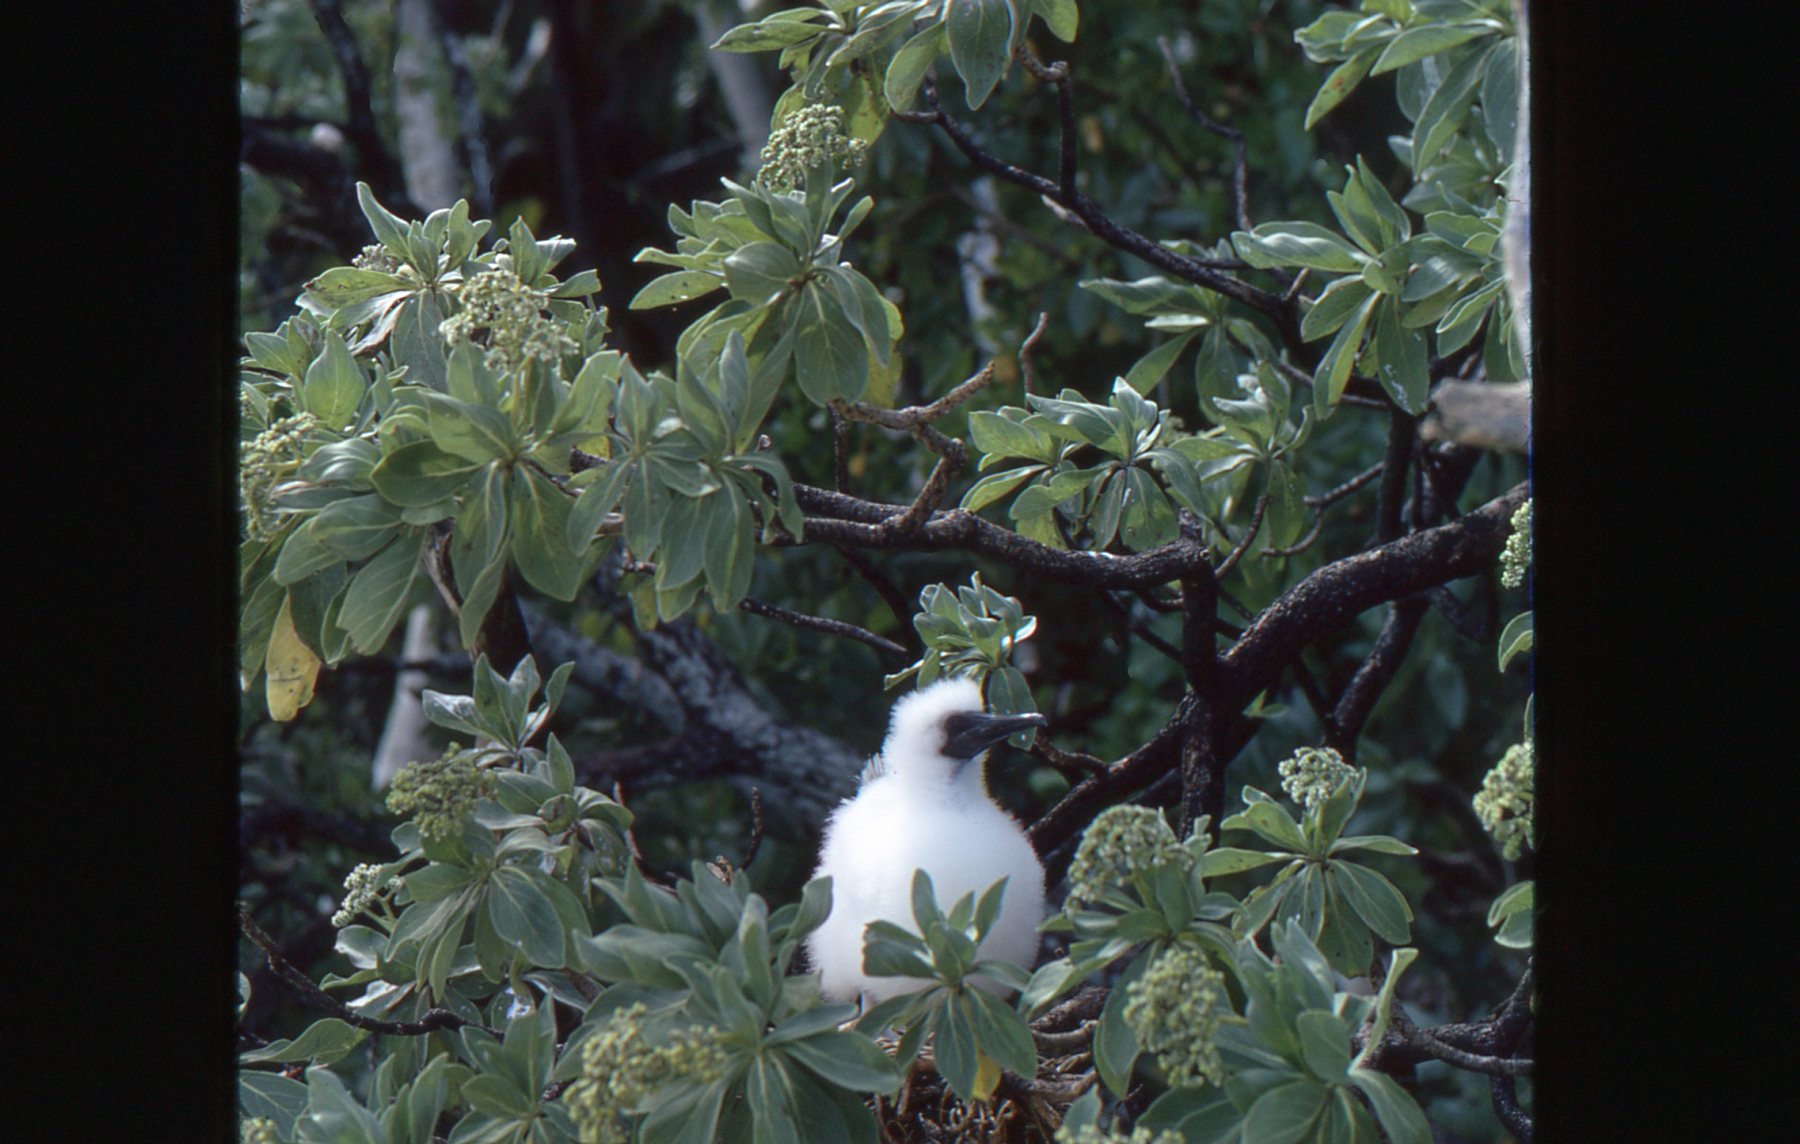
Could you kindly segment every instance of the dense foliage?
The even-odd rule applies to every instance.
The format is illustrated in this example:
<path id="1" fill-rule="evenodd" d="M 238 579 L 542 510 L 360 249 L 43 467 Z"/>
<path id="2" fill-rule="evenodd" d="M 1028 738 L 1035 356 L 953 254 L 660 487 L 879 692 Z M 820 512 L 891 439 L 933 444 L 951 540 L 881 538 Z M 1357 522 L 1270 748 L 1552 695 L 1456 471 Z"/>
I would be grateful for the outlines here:
<path id="1" fill-rule="evenodd" d="M 489 25 L 465 4 L 261 0 L 244 5 L 244 351 L 241 391 L 242 970 L 240 1095 L 247 1141 L 995 1140 L 1324 1142 L 1530 1139 L 1532 824 L 1530 518 L 1521 443 L 1449 424 L 1449 392 L 1518 390 L 1531 376 L 1528 318 L 1515 294 L 1522 37 L 1501 0 L 1080 5 L 1074 0 L 921 0 L 504 6 Z M 921 871 L 906 916 L 868 927 L 865 971 L 929 982 L 867 1010 L 823 1003 L 799 951 L 831 907 L 829 879 L 806 880 L 823 817 L 854 783 L 899 687 L 970 674 L 996 712 L 1042 711 L 1049 728 L 998 749 L 991 780 L 1047 865 L 1055 911 L 1037 967 L 976 959 L 1005 887 L 942 903 Z M 632 119 L 670 149 L 630 176 L 587 153 Z"/>

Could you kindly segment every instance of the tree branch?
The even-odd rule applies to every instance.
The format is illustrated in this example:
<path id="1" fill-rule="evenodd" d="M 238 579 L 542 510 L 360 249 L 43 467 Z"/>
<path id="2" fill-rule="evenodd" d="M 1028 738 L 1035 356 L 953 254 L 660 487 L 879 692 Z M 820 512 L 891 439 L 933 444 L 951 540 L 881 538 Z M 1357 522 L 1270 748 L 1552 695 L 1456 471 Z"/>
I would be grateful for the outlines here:
<path id="1" fill-rule="evenodd" d="M 801 629 L 820 632 L 856 640 L 903 664 L 912 658 L 904 647 L 858 626 L 841 621 L 798 613 L 782 607 L 747 598 L 740 602 L 739 607 L 746 612 L 779 621 Z"/>
<path id="2" fill-rule="evenodd" d="M 310 1008 L 328 1013 L 354 1027 L 388 1035 L 419 1036 L 441 1029 L 454 1029 L 473 1024 L 498 1038 L 501 1034 L 447 1009 L 433 1007 L 414 1022 L 395 1022 L 366 1017 L 327 993 L 287 961 L 272 938 L 252 921 L 247 904 L 238 902 L 240 928 L 263 952 L 271 970 L 296 992 L 299 1001 Z"/>
<path id="3" fill-rule="evenodd" d="M 1190 96 L 1182 79 L 1174 53 L 1166 37 L 1159 36 L 1157 41 L 1165 60 L 1178 98 L 1190 115 L 1207 130 L 1232 142 L 1235 147 L 1235 160 L 1233 182 L 1237 224 L 1240 230 L 1249 231 L 1252 227 L 1248 207 L 1246 142 L 1242 131 L 1219 124 L 1201 111 Z"/>

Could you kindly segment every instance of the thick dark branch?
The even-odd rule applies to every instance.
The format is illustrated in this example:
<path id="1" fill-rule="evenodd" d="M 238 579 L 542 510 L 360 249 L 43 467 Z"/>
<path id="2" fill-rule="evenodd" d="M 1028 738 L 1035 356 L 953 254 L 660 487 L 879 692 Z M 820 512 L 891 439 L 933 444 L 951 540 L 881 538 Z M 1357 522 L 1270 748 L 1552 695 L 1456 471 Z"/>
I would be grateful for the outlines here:
<path id="1" fill-rule="evenodd" d="M 430 1009 L 415 1022 L 395 1022 L 366 1017 L 327 993 L 287 961 L 272 938 L 251 919 L 248 906 L 241 902 L 238 907 L 240 928 L 263 952 L 272 971 L 295 991 L 302 1004 L 338 1018 L 355 1027 L 387 1035 L 420 1036 L 441 1029 L 453 1029 L 473 1024 L 498 1037 L 498 1032 L 471 1021 L 450 1010 L 439 1008 Z"/>
<path id="2" fill-rule="evenodd" d="M 1493 1106 L 1497 1117 L 1506 1128 L 1516 1137 L 1520 1144 L 1533 1144 L 1533 1123 L 1517 1102 L 1516 1079 L 1510 1076 L 1494 1075 L 1491 1080 Z"/>
<path id="3" fill-rule="evenodd" d="M 1058 90 L 1059 136 L 1059 162 L 1058 185 L 1064 195 L 1071 196 L 1075 193 L 1075 181 L 1078 137 L 1073 102 L 1072 82 L 1068 62 L 1057 61 L 1049 65 L 1042 64 L 1029 50 L 1021 48 L 1017 55 L 1028 71 L 1041 82 L 1053 83 Z"/>
<path id="4" fill-rule="evenodd" d="M 896 643 L 860 627 L 841 621 L 798 613 L 782 607 L 747 598 L 738 605 L 742 610 L 779 621 L 798 628 L 844 637 L 858 641 L 904 664 L 910 657 L 907 649 Z"/>
<path id="5" fill-rule="evenodd" d="M 1426 601 L 1420 596 L 1394 602 L 1367 658 L 1359 667 L 1337 702 L 1333 714 L 1328 742 L 1348 759 L 1354 759 L 1357 738 L 1373 708 L 1397 672 L 1416 633 L 1426 608 Z"/>
<path id="6" fill-rule="evenodd" d="M 1175 767 L 1184 731 L 1195 715 L 1195 696 L 1190 692 L 1184 696 L 1167 722 L 1149 741 L 1135 751 L 1111 764 L 1103 771 L 1077 784 L 1027 830 L 1035 851 L 1041 856 L 1049 854 L 1067 841 L 1101 809 L 1121 801 L 1131 792 L 1147 785 Z"/>
<path id="7" fill-rule="evenodd" d="M 922 526 L 909 530 L 898 527 L 907 507 L 871 502 L 796 483 L 793 490 L 803 510 L 830 514 L 806 517 L 803 543 L 826 543 L 864 548 L 916 551 L 964 550 L 988 556 L 1016 568 L 1099 588 L 1139 588 L 1170 582 L 1206 559 L 1204 546 L 1182 540 L 1145 552 L 1122 557 L 1049 547 L 959 509 L 932 513 Z"/>
<path id="8" fill-rule="evenodd" d="M 1405 485 L 1414 436 L 1414 423 L 1411 416 L 1396 406 L 1390 410 L 1390 423 L 1377 506 L 1377 543 L 1388 543 L 1402 535 L 1401 512 Z"/>
<path id="9" fill-rule="evenodd" d="M 1509 519 L 1526 498 L 1527 487 L 1523 484 L 1451 523 L 1414 534 L 1322 567 L 1268 606 L 1223 658 L 1221 705 L 1237 708 L 1267 686 L 1302 647 L 1372 606 L 1485 570 L 1497 559 L 1510 530 Z"/>

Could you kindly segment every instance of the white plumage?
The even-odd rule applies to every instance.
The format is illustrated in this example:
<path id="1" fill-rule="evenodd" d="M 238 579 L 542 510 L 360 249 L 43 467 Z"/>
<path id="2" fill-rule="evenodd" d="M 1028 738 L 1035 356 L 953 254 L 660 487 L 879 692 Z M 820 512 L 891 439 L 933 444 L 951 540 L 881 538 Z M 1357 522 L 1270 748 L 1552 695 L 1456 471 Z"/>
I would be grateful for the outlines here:
<path id="1" fill-rule="evenodd" d="M 1044 870 L 1019 823 L 990 799 L 983 774 L 987 748 L 1014 733 L 1046 723 L 1041 715 L 993 716 L 984 713 L 979 685 L 969 678 L 944 679 L 902 698 L 894 708 L 889 734 L 879 755 L 865 769 L 859 794 L 841 804 L 828 819 L 816 875 L 832 877 L 833 907 L 826 921 L 806 941 L 811 966 L 820 974 L 822 996 L 831 1001 L 864 1001 L 865 1006 L 925 984 L 908 978 L 870 978 L 862 972 L 863 929 L 879 918 L 917 932 L 909 898 L 914 871 L 922 868 L 931 876 L 939 903 L 946 910 L 965 893 L 979 894 L 1002 876 L 1008 878 L 1001 914 L 980 945 L 977 955 L 1032 967 L 1039 944 L 1037 927 L 1044 915 Z"/>

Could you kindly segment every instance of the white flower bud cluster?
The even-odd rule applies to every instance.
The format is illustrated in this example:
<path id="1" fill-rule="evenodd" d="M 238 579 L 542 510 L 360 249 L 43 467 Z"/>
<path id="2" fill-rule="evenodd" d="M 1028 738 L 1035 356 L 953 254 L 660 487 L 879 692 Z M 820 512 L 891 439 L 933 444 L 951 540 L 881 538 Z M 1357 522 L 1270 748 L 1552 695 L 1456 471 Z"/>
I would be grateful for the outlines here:
<path id="1" fill-rule="evenodd" d="M 718 1030 L 702 1026 L 674 1031 L 653 1046 L 642 1036 L 641 1023 L 647 1007 L 641 1001 L 614 1012 L 582 1048 L 582 1071 L 564 1095 L 564 1103 L 576 1125 L 581 1144 L 626 1144 L 632 1138 L 626 1116 L 644 1110 L 658 1089 L 678 1079 L 694 1079 L 706 1084 L 722 1075 L 728 1056 Z"/>
<path id="2" fill-rule="evenodd" d="M 380 897 L 383 884 L 380 865 L 364 863 L 356 866 L 347 876 L 344 883 L 346 894 L 342 905 L 330 920 L 335 927 L 342 928 L 348 925 Z"/>
<path id="3" fill-rule="evenodd" d="M 475 339 L 484 344 L 488 366 L 502 373 L 517 372 L 531 358 L 553 364 L 564 354 L 578 349 L 559 321 L 545 313 L 545 298 L 523 282 L 509 266 L 497 266 L 466 281 L 457 295 L 461 310 L 440 324 L 439 332 L 451 346 Z"/>
<path id="4" fill-rule="evenodd" d="M 1106 809 L 1085 831 L 1069 869 L 1069 907 L 1099 901 L 1109 886 L 1129 880 L 1133 872 L 1144 873 L 1163 863 L 1176 863 L 1185 874 L 1194 861 L 1192 853 L 1178 843 L 1174 834 L 1159 812 L 1149 807 L 1125 805 Z"/>
<path id="5" fill-rule="evenodd" d="M 1532 539 L 1531 535 L 1532 499 L 1527 499 L 1511 518 L 1512 532 L 1500 557 L 1502 566 L 1501 584 L 1507 588 L 1519 588 L 1523 583 L 1525 574 L 1532 560 Z"/>
<path id="6" fill-rule="evenodd" d="M 1534 820 L 1534 752 L 1532 740 L 1527 740 L 1509 749 L 1484 779 L 1482 788 L 1474 797 L 1474 809 L 1482 824 L 1495 838 L 1507 860 L 1517 860 L 1525 844 L 1535 845 Z"/>
<path id="7" fill-rule="evenodd" d="M 1356 769 L 1344 761 L 1340 753 L 1334 749 L 1302 747 L 1290 758 L 1281 762 L 1278 767 L 1284 791 L 1305 810 L 1309 811 L 1325 800 L 1345 781 L 1355 776 Z"/>
<path id="8" fill-rule="evenodd" d="M 267 539 L 276 531 L 272 498 L 275 487 L 295 471 L 304 459 L 304 441 L 306 434 L 316 426 L 316 418 L 311 414 L 302 412 L 273 422 L 244 448 L 240 459 L 239 482 L 247 538 L 258 541 Z"/>
<path id="9" fill-rule="evenodd" d="M 1172 1086 L 1198 1087 L 1222 1084 L 1225 1070 L 1215 1040 L 1221 1026 L 1234 1018 L 1223 987 L 1224 977 L 1207 963 L 1203 952 L 1194 946 L 1179 944 L 1162 953 L 1141 977 L 1128 986 L 1125 1020 L 1137 1034 L 1142 1048 L 1156 1055 Z"/>
<path id="10" fill-rule="evenodd" d="M 763 164 L 756 177 L 760 184 L 772 190 L 791 191 L 804 186 L 807 169 L 815 166 L 838 167 L 861 165 L 868 147 L 866 141 L 847 138 L 843 129 L 843 112 L 837 105 L 818 104 L 803 107 L 793 112 L 772 132 L 762 154 Z"/>

